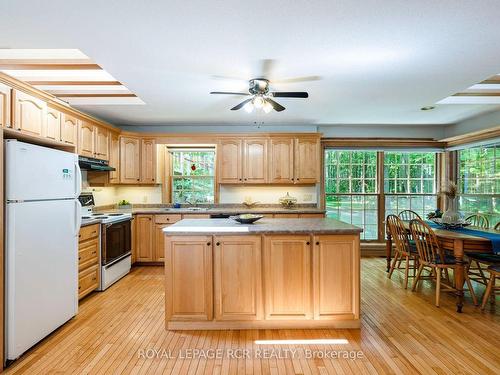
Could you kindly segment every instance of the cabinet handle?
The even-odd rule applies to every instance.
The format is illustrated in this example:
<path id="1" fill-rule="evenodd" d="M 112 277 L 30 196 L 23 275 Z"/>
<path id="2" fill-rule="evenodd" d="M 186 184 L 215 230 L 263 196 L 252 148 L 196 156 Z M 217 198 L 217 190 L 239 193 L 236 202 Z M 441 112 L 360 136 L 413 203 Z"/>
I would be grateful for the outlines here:
<path id="1" fill-rule="evenodd" d="M 241 177 L 240 179 L 239 177 L 239 181 L 242 181 Z"/>
<path id="2" fill-rule="evenodd" d="M 318 241 L 314 244 L 319 245 L 321 243 Z"/>
<path id="3" fill-rule="evenodd" d="M 210 246 L 212 244 L 209 242 L 207 242 L 207 246 Z"/>
<path id="4" fill-rule="evenodd" d="M 220 246 L 220 242 L 218 242 L 217 241 L 216 246 Z"/>
<path id="5" fill-rule="evenodd" d="M 306 245 L 310 245 L 310 242 L 308 241 L 307 240 Z"/>
<path id="6" fill-rule="evenodd" d="M 168 218 L 165 220 L 169 221 L 171 219 Z"/>
<path id="7" fill-rule="evenodd" d="M 78 289 L 81 290 L 81 286 L 80 285 Z"/>
<path id="8" fill-rule="evenodd" d="M 138 181 L 140 181 L 139 177 L 137 180 Z"/>
<path id="9" fill-rule="evenodd" d="M 96 281 L 96 277 L 94 277 L 93 276 L 92 281 Z"/>
<path id="10" fill-rule="evenodd" d="M 299 178 L 295 179 L 298 181 L 299 181 Z"/>
<path id="11" fill-rule="evenodd" d="M 80 261 L 81 260 L 81 256 L 79 256 L 78 260 Z"/>

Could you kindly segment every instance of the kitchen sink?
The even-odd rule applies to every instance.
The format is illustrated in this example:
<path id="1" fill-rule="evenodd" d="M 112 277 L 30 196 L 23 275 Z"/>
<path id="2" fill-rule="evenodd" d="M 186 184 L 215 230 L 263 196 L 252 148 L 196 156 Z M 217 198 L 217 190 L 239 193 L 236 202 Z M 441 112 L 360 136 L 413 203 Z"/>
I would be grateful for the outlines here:
<path id="1" fill-rule="evenodd" d="M 188 207 L 187 210 L 190 211 L 205 211 L 209 208 L 203 207 Z"/>

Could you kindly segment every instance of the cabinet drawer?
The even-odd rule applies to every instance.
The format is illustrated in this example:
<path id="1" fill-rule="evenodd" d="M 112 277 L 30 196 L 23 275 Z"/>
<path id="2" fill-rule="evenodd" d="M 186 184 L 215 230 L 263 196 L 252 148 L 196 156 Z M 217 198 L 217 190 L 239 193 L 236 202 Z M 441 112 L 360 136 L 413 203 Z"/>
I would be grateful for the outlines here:
<path id="1" fill-rule="evenodd" d="M 80 271 L 98 263 L 99 255 L 99 242 L 98 238 L 97 238 L 79 244 L 79 269 Z"/>
<path id="2" fill-rule="evenodd" d="M 171 224 L 181 220 L 182 219 L 182 215 L 180 214 L 168 214 L 162 215 L 164 214 L 160 215 L 155 215 L 155 223 L 160 224 Z"/>
<path id="3" fill-rule="evenodd" d="M 99 234 L 99 224 L 96 224 L 87 226 L 80 228 L 79 237 L 79 242 L 81 242 L 95 238 L 97 238 Z"/>
<path id="4" fill-rule="evenodd" d="M 78 290 L 79 300 L 85 296 L 97 288 L 99 282 L 98 265 L 95 265 L 91 267 L 80 273 L 79 278 L 78 286 Z"/>

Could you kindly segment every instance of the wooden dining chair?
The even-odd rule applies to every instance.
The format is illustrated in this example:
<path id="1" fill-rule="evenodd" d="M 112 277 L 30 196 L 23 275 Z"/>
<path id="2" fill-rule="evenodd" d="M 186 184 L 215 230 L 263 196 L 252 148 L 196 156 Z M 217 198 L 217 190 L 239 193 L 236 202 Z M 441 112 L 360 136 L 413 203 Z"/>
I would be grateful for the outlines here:
<path id="1" fill-rule="evenodd" d="M 500 231 L 500 222 L 499 222 L 495 225 L 494 230 L 496 231 Z"/>
<path id="2" fill-rule="evenodd" d="M 485 215 L 481 214 L 474 214 L 465 218 L 465 221 L 470 223 L 471 225 L 472 226 L 484 229 L 488 229 L 489 227 L 489 221 Z"/>
<path id="3" fill-rule="evenodd" d="M 494 265 L 496 266 L 491 266 L 486 270 L 489 272 L 490 276 L 489 280 L 482 302 L 481 309 L 484 310 L 488 300 L 491 295 L 495 296 L 496 292 L 500 292 L 500 286 L 496 286 L 496 279 L 499 278 L 500 280 L 500 265 Z"/>
<path id="4" fill-rule="evenodd" d="M 440 304 L 440 295 L 443 284 L 443 291 L 456 293 L 457 289 L 448 283 L 442 283 L 442 278 L 443 270 L 452 269 L 455 273 L 458 266 L 453 256 L 447 256 L 440 247 L 434 232 L 425 222 L 420 219 L 414 219 L 410 221 L 410 229 L 418 251 L 419 257 L 419 267 L 413 284 L 412 291 L 416 290 L 419 281 L 425 278 L 435 279 L 436 283 L 436 291 L 435 304 L 438 308 Z M 466 272 L 464 272 L 467 285 L 472 297 L 474 304 L 477 305 L 477 300 L 469 278 Z M 426 266 L 433 271 L 430 276 L 423 277 L 422 272 Z"/>
<path id="5" fill-rule="evenodd" d="M 421 219 L 421 217 L 415 212 L 411 210 L 402 210 L 398 215 L 399 218 L 404 221 L 409 221 L 415 219 Z"/>
<path id="6" fill-rule="evenodd" d="M 408 283 L 410 263 L 413 269 L 413 273 L 412 277 L 415 277 L 418 264 L 418 255 L 414 246 L 410 246 L 410 240 L 408 234 L 408 232 L 404 226 L 402 221 L 398 216 L 392 215 L 388 215 L 386 221 L 390 233 L 395 245 L 395 254 L 389 272 L 388 276 L 390 279 L 395 268 L 401 269 L 401 261 L 405 261 L 404 271 L 404 288 L 407 289 Z"/>

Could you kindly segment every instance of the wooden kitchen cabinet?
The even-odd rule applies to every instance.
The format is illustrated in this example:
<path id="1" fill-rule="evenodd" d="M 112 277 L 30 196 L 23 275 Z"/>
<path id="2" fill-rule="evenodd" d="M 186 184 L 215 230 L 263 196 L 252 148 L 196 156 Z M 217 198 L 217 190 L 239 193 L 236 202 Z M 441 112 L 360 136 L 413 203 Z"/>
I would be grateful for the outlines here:
<path id="1" fill-rule="evenodd" d="M 141 183 L 147 183 L 152 184 L 156 183 L 156 141 L 153 139 L 141 139 L 141 168 L 140 177 Z"/>
<path id="2" fill-rule="evenodd" d="M 172 272 L 167 272 L 165 280 L 165 308 L 167 321 L 179 321 L 192 319 L 206 321 L 212 320 L 213 314 L 213 298 L 212 293 L 213 289 L 212 260 L 212 236 L 168 236 L 166 242 L 166 256 L 165 263 Z"/>
<path id="3" fill-rule="evenodd" d="M 95 156 L 95 146 L 96 130 L 96 126 L 89 122 L 85 121 L 81 121 L 80 126 L 78 140 L 78 155 L 94 158 Z"/>
<path id="4" fill-rule="evenodd" d="M 165 258 L 164 256 L 165 252 L 165 245 L 164 247 L 165 241 L 164 242 L 165 236 L 163 230 L 164 228 L 170 225 L 171 224 L 155 224 L 154 246 L 153 257 L 153 261 L 156 262 L 164 262 Z"/>
<path id="5" fill-rule="evenodd" d="M 109 132 L 107 128 L 96 126 L 95 135 L 95 158 L 109 161 Z"/>
<path id="6" fill-rule="evenodd" d="M 359 319 L 359 291 L 360 279 L 359 260 L 360 256 L 359 243 L 359 237 L 351 235 L 320 235 L 314 237 L 313 260 L 314 319 Z"/>
<path id="7" fill-rule="evenodd" d="M 0 127 L 11 127 L 11 93 L 12 89 L 8 86 L 0 83 Z"/>
<path id="8" fill-rule="evenodd" d="M 294 138 L 271 138 L 269 144 L 270 144 L 269 153 L 270 166 L 269 169 L 269 183 L 285 183 L 289 184 L 294 182 Z"/>
<path id="9" fill-rule="evenodd" d="M 299 184 L 319 182 L 320 166 L 321 165 L 320 158 L 320 146 L 319 139 L 315 138 L 299 138 L 295 139 L 294 174 L 294 182 Z"/>
<path id="10" fill-rule="evenodd" d="M 136 184 L 140 182 L 140 139 L 136 137 L 124 137 L 120 137 L 120 183 L 129 184 Z"/>
<path id="11" fill-rule="evenodd" d="M 262 319 L 263 311 L 261 269 L 261 236 L 216 236 L 213 241 L 214 245 L 214 302 L 215 320 L 257 320 Z"/>
<path id="12" fill-rule="evenodd" d="M 48 107 L 47 110 L 46 129 L 45 127 L 44 137 L 50 139 L 57 141 L 60 141 L 61 137 L 61 124 L 62 114 L 58 110 Z"/>
<path id="13" fill-rule="evenodd" d="M 12 92 L 12 119 L 13 129 L 17 130 L 23 133 L 34 136 L 42 136 L 45 130 L 47 117 L 46 119 L 47 106 L 46 102 L 42 100 L 18 90 L 13 89 Z"/>
<path id="14" fill-rule="evenodd" d="M 100 251 L 99 228 L 99 224 L 95 224 L 80 228 L 79 237 L 78 266 L 79 273 L 78 288 L 78 294 L 79 300 L 98 288 L 100 280 L 99 279 L 99 255 Z"/>
<path id="15" fill-rule="evenodd" d="M 219 144 L 217 152 L 217 157 L 219 161 L 219 183 L 243 183 L 242 172 L 242 141 L 239 139 L 224 139 Z"/>
<path id="16" fill-rule="evenodd" d="M 291 320 L 312 319 L 313 313 L 311 291 L 311 238 L 307 235 L 274 235 L 265 237 L 264 242 L 263 260 L 264 270 L 264 281 L 266 293 L 265 298 L 265 318 L 271 320 Z"/>
<path id="17" fill-rule="evenodd" d="M 136 262 L 153 262 L 154 238 L 154 230 L 153 215 L 136 215 L 135 223 L 136 227 L 135 258 Z"/>
<path id="18" fill-rule="evenodd" d="M 77 146 L 78 142 L 78 138 L 79 126 L 80 121 L 77 117 L 64 113 L 62 114 L 61 129 L 61 141 L 69 145 Z"/>
<path id="19" fill-rule="evenodd" d="M 120 182 L 120 141 L 118 133 L 110 132 L 109 139 L 109 165 L 115 169 L 115 171 L 109 171 L 109 183 L 115 184 Z"/>
<path id="20" fill-rule="evenodd" d="M 243 177 L 244 183 L 249 183 L 253 184 L 258 183 L 266 183 L 268 171 L 267 168 L 267 139 L 248 139 L 243 141 L 243 149 L 244 153 L 243 158 Z"/>

